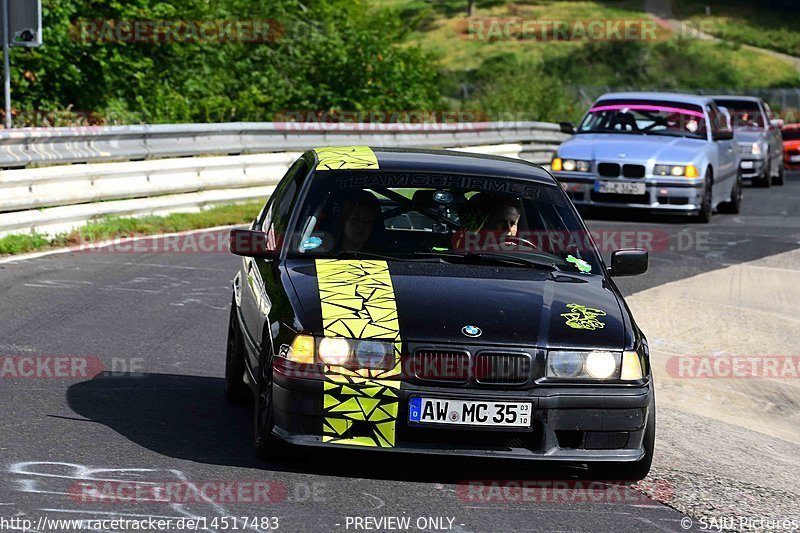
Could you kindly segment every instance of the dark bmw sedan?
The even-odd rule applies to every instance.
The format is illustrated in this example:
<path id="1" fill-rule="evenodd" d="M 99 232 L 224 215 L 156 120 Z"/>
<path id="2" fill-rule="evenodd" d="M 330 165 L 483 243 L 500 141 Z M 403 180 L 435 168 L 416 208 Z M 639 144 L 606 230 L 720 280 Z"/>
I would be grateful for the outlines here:
<path id="1" fill-rule="evenodd" d="M 226 393 L 229 401 L 255 401 L 255 448 L 260 457 L 279 458 L 308 446 L 358 448 L 363 450 L 496 457 L 586 464 L 609 479 L 640 479 L 648 473 L 654 449 L 655 399 L 647 345 L 612 277 L 640 274 L 647 270 L 646 250 L 617 250 L 607 268 L 577 211 L 555 179 L 540 167 L 520 160 L 445 151 L 386 149 L 353 146 L 309 150 L 290 168 L 250 229 L 231 230 L 230 248 L 243 259 L 234 281 L 226 363 Z"/>

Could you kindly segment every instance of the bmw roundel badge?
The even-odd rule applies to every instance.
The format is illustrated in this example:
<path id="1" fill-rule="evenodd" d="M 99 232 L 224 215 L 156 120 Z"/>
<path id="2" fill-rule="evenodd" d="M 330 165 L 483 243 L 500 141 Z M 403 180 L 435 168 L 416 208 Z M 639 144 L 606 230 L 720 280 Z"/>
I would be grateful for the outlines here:
<path id="1" fill-rule="evenodd" d="M 482 330 L 474 325 L 469 325 L 462 328 L 462 332 L 465 336 L 469 337 L 474 338 L 480 337 L 482 334 Z"/>

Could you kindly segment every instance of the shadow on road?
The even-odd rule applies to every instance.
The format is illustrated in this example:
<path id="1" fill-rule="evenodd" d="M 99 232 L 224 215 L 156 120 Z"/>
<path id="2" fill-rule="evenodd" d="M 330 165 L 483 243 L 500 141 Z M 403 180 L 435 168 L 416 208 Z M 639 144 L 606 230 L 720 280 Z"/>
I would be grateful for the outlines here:
<path id="1" fill-rule="evenodd" d="M 287 463 L 266 463 L 255 457 L 252 442 L 252 409 L 248 406 L 231 406 L 223 399 L 223 379 L 208 377 L 153 374 L 120 377 L 103 374 L 94 379 L 73 385 L 67 391 L 68 404 L 76 413 L 110 428 L 136 444 L 165 456 L 203 463 L 346 477 L 449 483 L 470 479 L 562 479 L 576 476 L 584 470 L 577 467 L 548 467 L 532 462 L 383 453 L 366 451 L 316 450 L 303 462 Z"/>

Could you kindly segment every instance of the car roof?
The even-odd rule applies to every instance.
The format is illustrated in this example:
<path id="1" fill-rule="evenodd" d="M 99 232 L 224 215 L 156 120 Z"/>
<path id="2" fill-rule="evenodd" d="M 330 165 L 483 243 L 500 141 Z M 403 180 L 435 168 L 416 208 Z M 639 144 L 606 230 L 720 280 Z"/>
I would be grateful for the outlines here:
<path id="1" fill-rule="evenodd" d="M 703 95 L 696 95 L 681 93 L 655 92 L 616 92 L 614 93 L 606 93 L 598 98 L 596 102 L 612 99 L 634 99 L 649 100 L 666 101 L 678 103 L 691 104 L 703 106 L 711 101 L 711 97 Z"/>
<path id="2" fill-rule="evenodd" d="M 369 147 L 376 156 L 380 171 L 396 171 L 438 173 L 446 174 L 459 173 L 492 177 L 506 177 L 529 180 L 548 184 L 557 185 L 555 179 L 539 165 L 520 159 L 457 151 L 408 148 Z M 311 150 L 312 158 L 319 161 L 315 151 Z"/>
<path id="3" fill-rule="evenodd" d="M 762 99 L 759 97 L 750 96 L 732 95 L 711 95 L 709 97 L 715 100 L 736 100 L 752 102 L 760 102 Z"/>

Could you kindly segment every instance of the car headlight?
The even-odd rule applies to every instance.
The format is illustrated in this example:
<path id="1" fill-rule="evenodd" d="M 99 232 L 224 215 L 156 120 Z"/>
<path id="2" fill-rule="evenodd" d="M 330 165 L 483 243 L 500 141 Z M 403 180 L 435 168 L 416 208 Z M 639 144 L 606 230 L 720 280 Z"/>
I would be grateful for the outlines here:
<path id="1" fill-rule="evenodd" d="M 334 366 L 343 366 L 356 369 L 390 369 L 395 363 L 395 343 L 388 342 L 327 337 L 319 339 L 305 334 L 298 334 L 290 346 L 281 356 L 293 362 L 305 364 L 321 363 Z"/>
<path id="2" fill-rule="evenodd" d="M 694 178 L 699 177 L 699 173 L 697 169 L 694 165 L 668 165 L 658 164 L 660 165 L 655 165 L 653 173 L 656 176 L 664 176 L 683 177 Z"/>
<path id="3" fill-rule="evenodd" d="M 351 354 L 350 344 L 345 338 L 338 338 L 326 337 L 321 340 L 319 344 L 319 357 L 325 364 L 340 366 L 348 362 Z"/>
<path id="4" fill-rule="evenodd" d="M 585 363 L 585 367 L 587 374 L 596 379 L 607 379 L 614 377 L 617 367 L 619 357 L 612 352 L 594 351 L 587 355 Z"/>
<path id="5" fill-rule="evenodd" d="M 754 142 L 751 147 L 751 154 L 756 155 L 762 155 L 763 151 L 761 146 L 758 142 Z"/>
<path id="6" fill-rule="evenodd" d="M 290 347 L 286 353 L 285 358 L 296 363 L 309 364 L 313 364 L 315 359 L 315 340 L 313 336 L 300 334 L 296 336 Z"/>
<path id="7" fill-rule="evenodd" d="M 557 172 L 561 171 L 572 172 L 580 172 L 587 173 L 591 171 L 591 161 L 570 159 L 563 159 L 558 157 L 553 159 L 551 166 L 552 170 Z"/>

